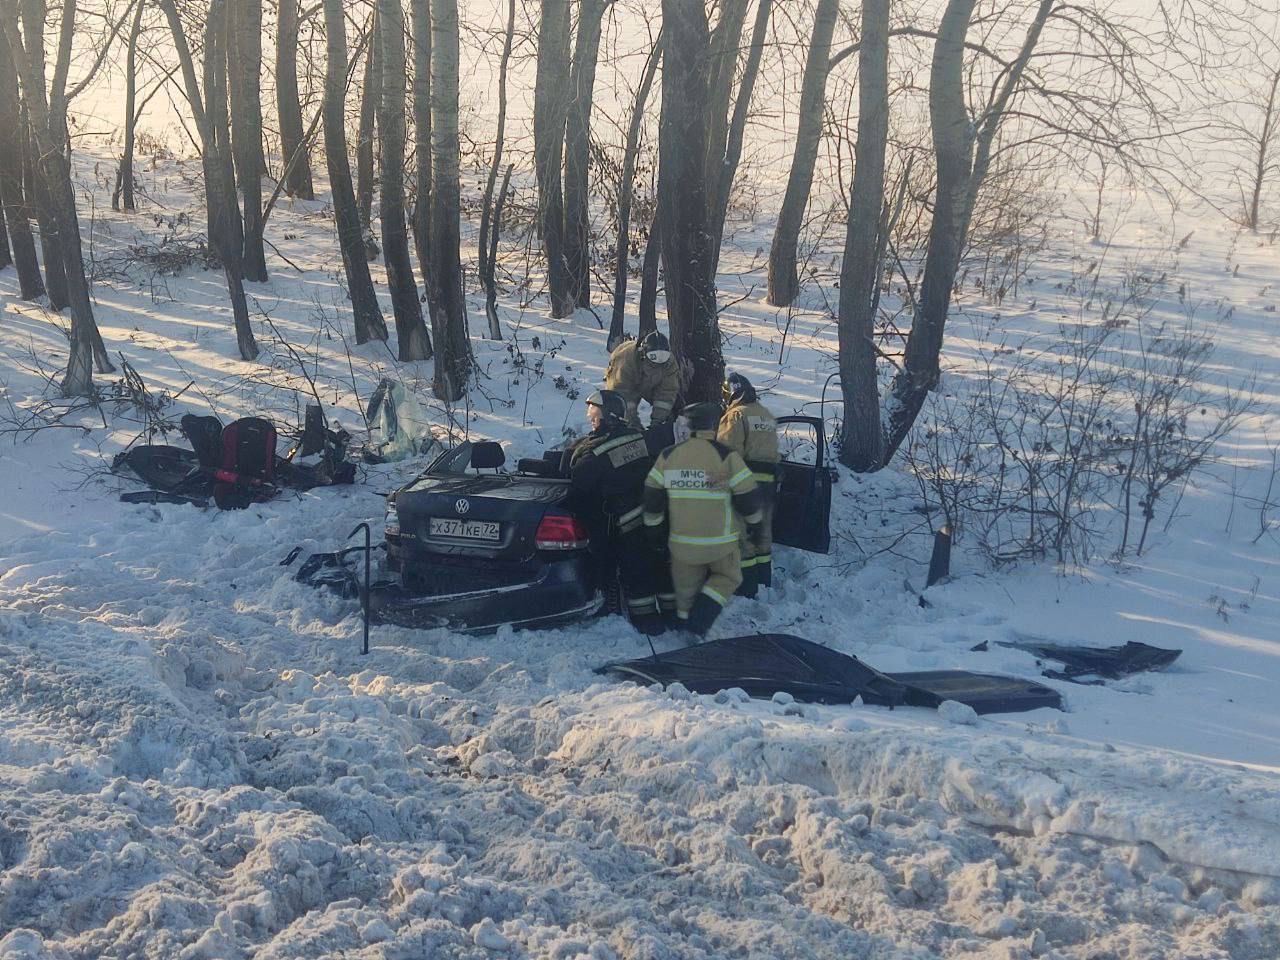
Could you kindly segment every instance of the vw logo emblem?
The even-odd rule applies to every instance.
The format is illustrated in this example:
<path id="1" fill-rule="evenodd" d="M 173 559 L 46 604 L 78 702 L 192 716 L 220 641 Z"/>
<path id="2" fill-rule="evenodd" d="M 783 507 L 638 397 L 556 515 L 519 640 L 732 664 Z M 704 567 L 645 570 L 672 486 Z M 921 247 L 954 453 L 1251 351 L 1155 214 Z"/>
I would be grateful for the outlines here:
<path id="1" fill-rule="evenodd" d="M 455 502 L 455 510 L 457 514 L 464 515 L 468 513 L 470 509 L 469 499 L 461 498 Z"/>

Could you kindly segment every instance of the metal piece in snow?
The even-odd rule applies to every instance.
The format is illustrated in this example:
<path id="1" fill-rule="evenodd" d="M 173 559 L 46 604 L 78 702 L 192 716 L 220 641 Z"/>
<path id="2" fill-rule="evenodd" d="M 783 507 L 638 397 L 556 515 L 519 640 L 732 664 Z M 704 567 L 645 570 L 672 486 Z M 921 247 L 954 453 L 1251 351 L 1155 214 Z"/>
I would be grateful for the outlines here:
<path id="1" fill-rule="evenodd" d="M 367 655 L 369 651 L 370 594 L 371 542 L 371 529 L 368 522 L 362 522 L 349 534 L 348 539 L 363 529 L 364 533 L 364 577 L 360 595 L 362 608 L 363 628 L 363 636 L 362 655 Z"/>
<path id="2" fill-rule="evenodd" d="M 999 645 L 1028 652 L 1041 659 L 1052 660 L 1065 664 L 1063 670 L 1043 670 L 1045 677 L 1080 683 L 1091 682 L 1080 678 L 1092 676 L 1107 679 L 1119 679 L 1136 673 L 1163 669 L 1178 659 L 1182 650 L 1161 648 L 1134 641 L 1111 647 L 1093 647 L 1063 644 L 1032 638 L 1026 638 L 1016 641 L 997 641 Z"/>

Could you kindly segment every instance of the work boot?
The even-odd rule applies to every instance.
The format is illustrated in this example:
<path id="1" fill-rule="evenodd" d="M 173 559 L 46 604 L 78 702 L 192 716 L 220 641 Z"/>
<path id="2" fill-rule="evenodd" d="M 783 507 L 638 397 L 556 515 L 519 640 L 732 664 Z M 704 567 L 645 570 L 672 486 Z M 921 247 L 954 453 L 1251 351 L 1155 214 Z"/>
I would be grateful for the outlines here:
<path id="1" fill-rule="evenodd" d="M 772 564 L 771 559 L 763 562 L 757 562 L 754 568 L 754 577 L 758 586 L 767 587 L 772 587 Z"/>
<path id="2" fill-rule="evenodd" d="M 671 627 L 669 620 L 661 614 L 653 612 L 638 614 L 633 614 L 630 619 L 634 628 L 643 635 L 651 637 L 658 636 L 668 631 Z"/>
<path id="3" fill-rule="evenodd" d="M 723 609 L 719 603 L 706 594 L 698 594 L 689 612 L 688 618 L 684 624 L 684 629 L 701 639 L 706 636 Z"/>
<path id="4" fill-rule="evenodd" d="M 759 582 L 756 564 L 742 569 L 742 582 L 735 591 L 735 595 L 747 598 L 755 598 L 758 592 Z"/>

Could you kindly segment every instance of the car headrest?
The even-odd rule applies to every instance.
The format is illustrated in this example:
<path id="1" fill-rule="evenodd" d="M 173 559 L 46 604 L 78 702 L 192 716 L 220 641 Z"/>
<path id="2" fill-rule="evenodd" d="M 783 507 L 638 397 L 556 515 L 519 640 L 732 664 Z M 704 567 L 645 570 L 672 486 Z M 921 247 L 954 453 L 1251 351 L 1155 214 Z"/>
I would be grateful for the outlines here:
<path id="1" fill-rule="evenodd" d="M 470 459 L 470 467 L 477 469 L 499 469 L 505 464 L 505 454 L 501 445 L 494 441 L 478 441 L 473 444 Z"/>

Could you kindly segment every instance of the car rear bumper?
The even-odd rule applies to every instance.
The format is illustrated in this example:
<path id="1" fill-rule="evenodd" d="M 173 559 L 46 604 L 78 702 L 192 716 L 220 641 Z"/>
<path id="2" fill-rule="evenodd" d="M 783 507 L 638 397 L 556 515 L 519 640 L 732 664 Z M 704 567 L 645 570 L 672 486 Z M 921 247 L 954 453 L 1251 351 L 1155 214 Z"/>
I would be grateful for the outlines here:
<path id="1" fill-rule="evenodd" d="M 370 612 L 378 621 L 413 628 L 426 629 L 443 627 L 466 633 L 490 633 L 505 625 L 518 629 L 543 628 L 584 619 L 597 613 L 605 602 L 587 558 L 565 558 L 546 565 L 533 580 L 479 589 L 445 593 L 416 590 L 397 581 L 383 581 L 370 588 Z M 442 566 L 432 572 L 443 582 L 459 580 L 457 574 Z"/>

